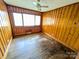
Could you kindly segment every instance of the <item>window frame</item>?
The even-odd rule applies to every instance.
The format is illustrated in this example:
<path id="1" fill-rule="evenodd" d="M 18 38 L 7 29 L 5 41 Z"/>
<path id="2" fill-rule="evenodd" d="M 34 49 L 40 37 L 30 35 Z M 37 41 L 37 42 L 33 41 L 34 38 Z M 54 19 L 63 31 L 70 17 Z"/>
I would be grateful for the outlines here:
<path id="1" fill-rule="evenodd" d="M 22 13 L 17 12 L 13 12 L 13 20 L 14 26 L 19 27 L 24 26 L 23 21 L 23 17 Z M 22 21 L 21 24 L 22 22 L 21 26 L 15 24 L 14 13 L 17 14 L 21 14 L 22 20 Z"/>
<path id="2" fill-rule="evenodd" d="M 19 27 L 23 26 L 26 27 L 32 27 L 37 26 L 41 26 L 41 15 L 38 15 L 25 13 L 13 12 L 12 14 L 16 13 L 21 14 L 22 18 L 22 23 L 21 21 L 22 25 L 21 26 L 17 26 L 15 25 L 14 14 L 13 16 L 13 20 L 14 26 Z M 23 14 L 34 15 L 34 25 L 32 26 L 26 26 L 24 25 L 24 21 Z M 40 16 L 40 24 L 38 25 L 35 24 L 36 20 L 36 16 Z"/>
<path id="3" fill-rule="evenodd" d="M 34 14 L 30 14 L 23 13 L 23 15 L 25 14 L 29 16 L 32 16 L 33 15 L 34 19 L 33 18 L 34 22 L 33 20 L 34 24 L 34 25 L 29 26 L 31 25 L 25 25 L 24 23 L 24 27 L 34 27 L 35 25 L 35 15 Z M 24 22 L 24 16 L 23 17 L 23 24 Z"/>
<path id="4" fill-rule="evenodd" d="M 41 25 L 41 16 L 39 15 L 35 15 L 35 26 L 39 26 Z M 36 19 L 37 21 L 36 16 L 39 16 L 40 18 L 40 24 L 38 25 L 36 23 Z"/>

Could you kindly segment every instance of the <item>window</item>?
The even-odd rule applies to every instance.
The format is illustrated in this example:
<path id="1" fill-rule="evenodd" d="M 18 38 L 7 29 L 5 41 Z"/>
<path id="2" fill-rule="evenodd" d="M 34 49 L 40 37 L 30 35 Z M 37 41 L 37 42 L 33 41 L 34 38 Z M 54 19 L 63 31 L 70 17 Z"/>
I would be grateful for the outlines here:
<path id="1" fill-rule="evenodd" d="M 34 15 L 27 14 L 23 14 L 24 26 L 34 26 Z"/>
<path id="2" fill-rule="evenodd" d="M 15 26 L 39 26 L 41 22 L 41 17 L 37 15 L 26 14 L 18 13 L 13 13 L 14 21 Z"/>
<path id="3" fill-rule="evenodd" d="M 40 18 L 42 17 L 38 16 L 35 16 L 35 24 L 36 26 L 40 25 L 41 19 Z"/>
<path id="4" fill-rule="evenodd" d="M 13 13 L 14 20 L 15 26 L 23 26 L 22 18 L 22 14 L 20 13 Z"/>

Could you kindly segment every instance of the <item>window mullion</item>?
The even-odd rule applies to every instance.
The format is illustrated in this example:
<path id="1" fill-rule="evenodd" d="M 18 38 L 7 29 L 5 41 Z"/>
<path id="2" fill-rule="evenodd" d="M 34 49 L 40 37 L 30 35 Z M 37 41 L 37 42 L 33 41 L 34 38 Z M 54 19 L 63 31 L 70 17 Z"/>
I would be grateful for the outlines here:
<path id="1" fill-rule="evenodd" d="M 24 28 L 24 23 L 23 12 L 22 14 L 22 22 Z"/>

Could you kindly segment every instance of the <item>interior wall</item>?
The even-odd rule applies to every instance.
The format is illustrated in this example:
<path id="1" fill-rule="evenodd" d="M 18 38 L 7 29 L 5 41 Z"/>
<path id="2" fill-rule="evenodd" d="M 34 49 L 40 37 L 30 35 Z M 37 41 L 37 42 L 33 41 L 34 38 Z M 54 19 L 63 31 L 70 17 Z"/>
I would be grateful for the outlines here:
<path id="1" fill-rule="evenodd" d="M 46 12 L 44 12 L 42 16 L 43 20 L 42 24 L 43 24 L 42 28 L 44 33 L 48 35 L 53 38 L 59 42 L 72 49 L 75 51 L 79 51 L 79 3 L 77 3 L 70 5 L 66 6 L 53 10 Z"/>
<path id="2" fill-rule="evenodd" d="M 18 7 L 10 5 L 7 5 L 7 7 L 9 15 L 12 28 L 13 35 L 14 37 L 18 35 L 24 35 L 30 33 L 34 33 L 41 32 L 41 25 L 39 26 L 33 26 L 29 27 L 21 26 L 15 26 L 14 23 L 13 14 L 14 12 L 19 13 L 23 13 L 36 15 L 40 15 L 41 17 L 41 12 L 31 10 Z"/>
<path id="3" fill-rule="evenodd" d="M 11 41 L 12 36 L 11 32 L 11 28 L 9 20 L 6 6 L 4 2 L 2 1 L 4 0 L 0 0 L 0 59 L 2 59 L 5 55 L 6 51 L 10 41 Z"/>

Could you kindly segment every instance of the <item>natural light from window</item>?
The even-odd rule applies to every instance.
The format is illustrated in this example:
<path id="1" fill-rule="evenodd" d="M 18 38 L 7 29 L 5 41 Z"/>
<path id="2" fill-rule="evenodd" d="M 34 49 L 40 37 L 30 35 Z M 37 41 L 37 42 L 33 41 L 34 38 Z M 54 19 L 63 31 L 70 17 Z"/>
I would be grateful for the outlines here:
<path id="1" fill-rule="evenodd" d="M 23 26 L 22 19 L 22 14 L 20 13 L 13 13 L 14 21 L 15 26 Z"/>
<path id="2" fill-rule="evenodd" d="M 15 26 L 40 26 L 41 21 L 41 17 L 37 15 L 26 14 L 18 13 L 13 13 L 14 21 Z"/>
<path id="3" fill-rule="evenodd" d="M 34 26 L 34 15 L 27 14 L 23 14 L 24 26 Z"/>
<path id="4" fill-rule="evenodd" d="M 35 16 L 36 20 L 35 18 L 35 24 L 36 26 L 40 25 L 41 21 L 40 17 L 41 18 L 40 16 Z"/>

